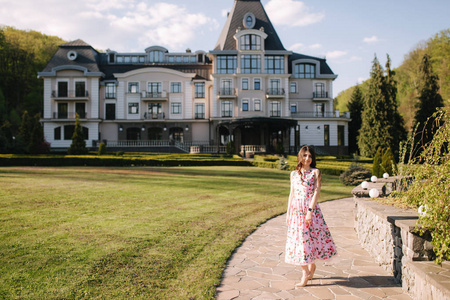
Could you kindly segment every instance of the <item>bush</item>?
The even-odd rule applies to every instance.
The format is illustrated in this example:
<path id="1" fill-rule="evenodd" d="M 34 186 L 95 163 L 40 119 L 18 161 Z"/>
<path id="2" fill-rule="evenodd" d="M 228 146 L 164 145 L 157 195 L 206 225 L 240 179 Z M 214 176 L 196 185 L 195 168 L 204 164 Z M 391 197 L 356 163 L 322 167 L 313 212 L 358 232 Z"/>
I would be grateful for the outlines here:
<path id="1" fill-rule="evenodd" d="M 283 170 L 287 170 L 289 167 L 287 160 L 283 157 L 280 157 L 279 161 L 278 159 L 278 169 Z"/>
<path id="2" fill-rule="evenodd" d="M 341 174 L 339 178 L 341 182 L 345 185 L 350 186 L 356 186 L 363 182 L 363 181 L 371 179 L 370 178 L 371 174 L 369 170 L 358 164 L 350 164 L 350 169 Z"/>
<path id="3" fill-rule="evenodd" d="M 101 144 L 100 142 L 98 153 L 98 155 L 105 155 L 107 153 L 106 150 L 106 144 L 102 142 Z"/>
<path id="4" fill-rule="evenodd" d="M 383 151 L 381 147 L 379 147 L 374 157 L 373 162 L 372 175 L 373 175 L 379 178 L 382 177 L 381 161 L 382 157 Z"/>

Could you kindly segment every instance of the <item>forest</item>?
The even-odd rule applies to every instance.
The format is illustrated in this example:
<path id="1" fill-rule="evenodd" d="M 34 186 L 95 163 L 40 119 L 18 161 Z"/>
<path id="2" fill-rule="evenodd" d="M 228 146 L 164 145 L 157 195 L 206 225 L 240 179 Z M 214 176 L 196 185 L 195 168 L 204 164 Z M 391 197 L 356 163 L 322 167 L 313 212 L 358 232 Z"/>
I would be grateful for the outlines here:
<path id="1" fill-rule="evenodd" d="M 426 41 L 419 42 L 409 53 L 405 54 L 403 62 L 398 68 L 393 69 L 394 74 L 394 78 L 397 84 L 397 103 L 399 113 L 403 116 L 405 123 L 405 129 L 410 133 L 414 120 L 418 98 L 418 94 L 420 70 L 420 65 L 425 54 L 429 55 L 433 71 L 438 77 L 438 83 L 440 87 L 439 93 L 440 93 L 446 106 L 450 106 L 450 28 L 437 33 Z M 352 86 L 338 94 L 335 100 L 335 107 L 341 111 L 348 111 L 347 105 L 349 102 L 356 86 Z M 359 85 L 363 96 L 367 91 L 370 81 L 370 78 Z M 385 53 L 378 53 L 379 57 L 384 57 Z"/>

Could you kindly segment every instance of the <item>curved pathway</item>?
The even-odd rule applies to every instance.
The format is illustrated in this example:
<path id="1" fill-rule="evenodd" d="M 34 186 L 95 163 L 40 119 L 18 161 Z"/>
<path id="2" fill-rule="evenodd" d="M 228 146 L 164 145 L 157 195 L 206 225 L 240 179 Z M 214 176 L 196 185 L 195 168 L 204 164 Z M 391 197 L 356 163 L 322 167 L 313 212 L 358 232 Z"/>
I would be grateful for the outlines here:
<path id="1" fill-rule="evenodd" d="M 353 213 L 354 203 L 352 197 L 338 200 L 325 202 L 320 205 L 338 250 L 338 255 L 329 262 L 319 261 L 317 267 L 313 281 L 303 288 L 295 288 L 302 275 L 301 268 L 284 263 L 284 251 L 287 227 L 285 221 L 285 214 L 275 218 L 263 224 L 242 243 L 236 250 L 230 259 L 224 272 L 221 284 L 217 289 L 217 300 L 234 299 L 397 299 L 412 299 L 408 295 L 403 293 L 401 287 L 393 282 L 393 277 L 375 262 L 367 251 L 360 246 L 354 227 L 354 218 Z"/>

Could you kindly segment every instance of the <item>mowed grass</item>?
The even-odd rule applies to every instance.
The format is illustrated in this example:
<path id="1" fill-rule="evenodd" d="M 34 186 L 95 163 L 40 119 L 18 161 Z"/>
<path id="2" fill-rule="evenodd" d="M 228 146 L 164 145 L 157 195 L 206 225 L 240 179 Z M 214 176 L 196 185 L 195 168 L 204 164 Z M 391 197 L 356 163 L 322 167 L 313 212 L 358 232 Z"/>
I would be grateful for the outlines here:
<path id="1" fill-rule="evenodd" d="M 237 246 L 265 220 L 285 212 L 289 190 L 289 172 L 251 167 L 181 167 L 167 168 L 145 167 L 128 168 L 88 167 L 7 167 L 0 170 L 0 298 L 43 299 L 122 299 L 129 298 L 152 299 L 213 299 L 227 260 Z M 343 187 L 336 176 L 323 176 L 322 201 L 350 196 L 351 187 Z"/>

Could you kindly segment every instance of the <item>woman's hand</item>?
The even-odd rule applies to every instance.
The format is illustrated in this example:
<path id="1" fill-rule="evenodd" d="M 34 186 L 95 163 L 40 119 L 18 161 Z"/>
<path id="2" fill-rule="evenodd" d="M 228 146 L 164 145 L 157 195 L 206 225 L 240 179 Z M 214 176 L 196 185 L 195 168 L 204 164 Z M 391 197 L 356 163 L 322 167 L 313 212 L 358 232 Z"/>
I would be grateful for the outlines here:
<path id="1" fill-rule="evenodd" d="M 305 220 L 306 224 L 311 225 L 312 223 L 312 212 L 310 211 L 308 211 L 306 215 L 306 216 Z"/>

